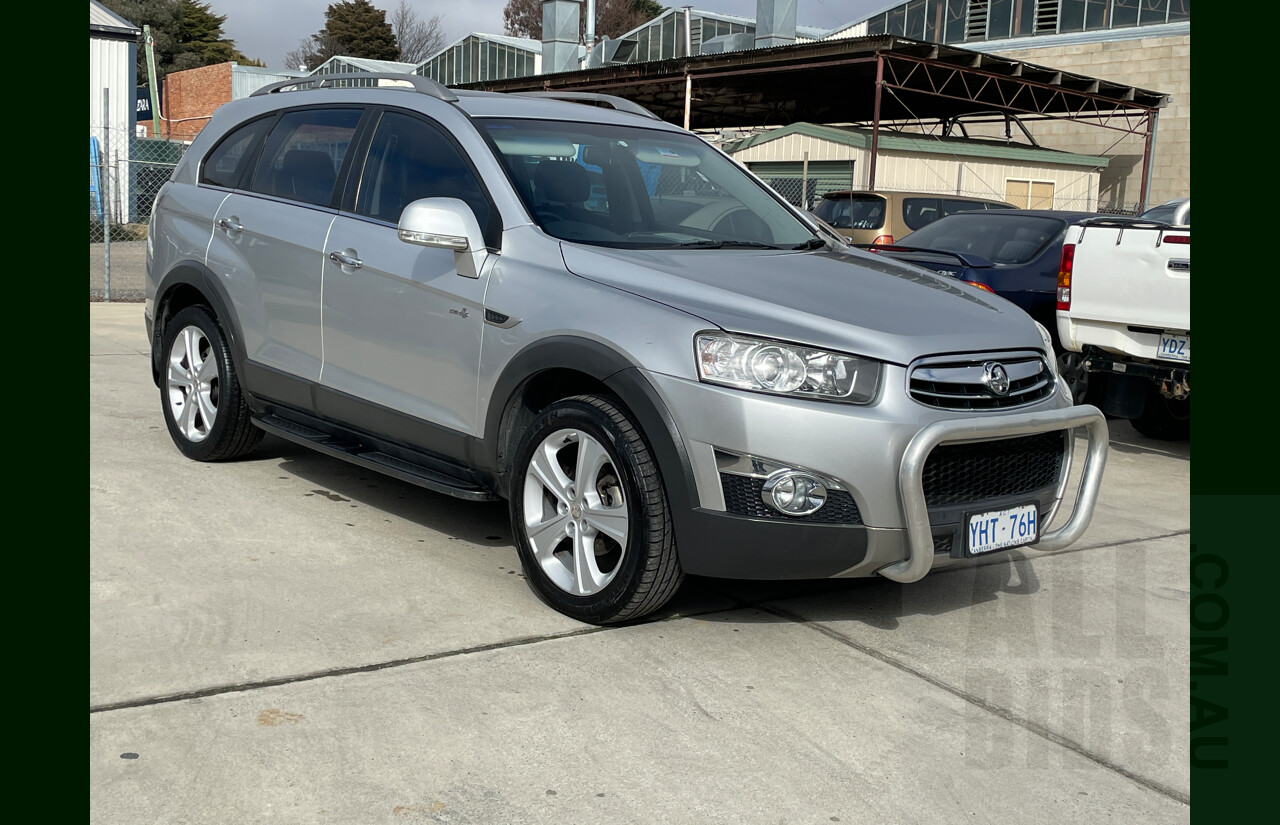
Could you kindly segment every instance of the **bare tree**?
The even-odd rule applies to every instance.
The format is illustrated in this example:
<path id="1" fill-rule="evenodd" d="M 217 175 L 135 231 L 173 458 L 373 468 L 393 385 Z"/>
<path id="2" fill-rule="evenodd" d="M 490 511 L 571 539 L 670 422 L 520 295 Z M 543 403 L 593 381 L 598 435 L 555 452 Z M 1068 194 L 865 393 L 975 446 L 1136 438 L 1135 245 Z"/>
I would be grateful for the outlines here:
<path id="1" fill-rule="evenodd" d="M 427 18 L 422 17 L 406 0 L 400 0 L 399 6 L 390 13 L 390 21 L 400 49 L 400 61 L 418 64 L 437 52 L 447 44 L 443 26 L 442 15 L 437 14 Z"/>
<path id="2" fill-rule="evenodd" d="M 661 14 L 665 9 L 655 0 L 596 0 L 596 36 L 615 37 Z M 542 12 L 541 0 L 508 0 L 503 10 L 505 34 L 541 40 Z M 580 32 L 585 32 L 586 3 L 580 4 Z"/>

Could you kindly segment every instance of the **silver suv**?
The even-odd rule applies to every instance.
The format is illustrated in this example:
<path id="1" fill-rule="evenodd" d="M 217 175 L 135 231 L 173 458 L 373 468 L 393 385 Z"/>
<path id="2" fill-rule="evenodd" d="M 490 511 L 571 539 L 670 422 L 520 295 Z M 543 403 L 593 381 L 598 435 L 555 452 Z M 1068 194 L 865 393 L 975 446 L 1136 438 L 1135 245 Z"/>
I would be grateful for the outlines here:
<path id="1" fill-rule="evenodd" d="M 582 622 L 611 623 L 636 619 L 667 603 L 686 574 L 753 579 L 881 576 L 908 583 L 945 564 L 1018 546 L 1061 547 L 1081 536 L 1093 510 L 1106 454 L 1106 423 L 1094 407 L 1074 407 L 1056 373 L 1047 332 L 1009 302 L 947 277 L 848 248 L 718 150 L 625 100 L 592 94 L 498 94 L 446 89 L 428 79 L 361 75 L 381 88 L 340 88 L 341 76 L 277 84 L 218 109 L 158 196 L 149 233 L 146 322 L 165 421 L 179 451 L 201 462 L 231 459 L 252 451 L 264 431 L 446 495 L 474 501 L 506 498 L 524 572 L 540 597 Z M 1076 428 L 1088 435 L 1087 459 L 1069 520 L 1055 531 L 1047 529 L 1064 497 Z"/>

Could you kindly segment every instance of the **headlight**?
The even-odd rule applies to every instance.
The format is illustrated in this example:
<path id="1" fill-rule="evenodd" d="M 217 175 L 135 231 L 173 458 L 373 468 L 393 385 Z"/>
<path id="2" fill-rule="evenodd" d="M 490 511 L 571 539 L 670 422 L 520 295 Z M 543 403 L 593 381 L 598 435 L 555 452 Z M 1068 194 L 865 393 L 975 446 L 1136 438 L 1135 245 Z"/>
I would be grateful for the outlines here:
<path id="1" fill-rule="evenodd" d="M 1056 353 L 1048 329 L 1037 321 L 1035 324 L 1042 338 L 1048 363 L 1052 374 L 1056 377 L 1057 373 Z"/>
<path id="2" fill-rule="evenodd" d="M 867 404 L 875 397 L 881 370 L 881 363 L 869 359 L 772 341 L 721 333 L 707 333 L 696 336 L 695 347 L 700 379 L 706 382 L 772 394 Z"/>

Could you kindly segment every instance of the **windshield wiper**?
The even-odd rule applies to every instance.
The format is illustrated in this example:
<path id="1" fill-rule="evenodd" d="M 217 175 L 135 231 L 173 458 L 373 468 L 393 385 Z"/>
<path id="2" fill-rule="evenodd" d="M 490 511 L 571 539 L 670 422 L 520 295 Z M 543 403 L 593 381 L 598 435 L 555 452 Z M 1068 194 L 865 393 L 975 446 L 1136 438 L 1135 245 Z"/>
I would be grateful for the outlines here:
<path id="1" fill-rule="evenodd" d="M 797 251 L 798 250 L 810 250 L 827 247 L 828 243 L 822 239 L 817 237 L 815 237 L 789 248 Z"/>
<path id="2" fill-rule="evenodd" d="M 740 240 L 700 240 L 698 241 L 684 242 L 674 245 L 679 248 L 701 248 L 712 249 L 735 248 L 753 248 L 777 250 L 782 248 L 775 245 L 752 241 Z"/>

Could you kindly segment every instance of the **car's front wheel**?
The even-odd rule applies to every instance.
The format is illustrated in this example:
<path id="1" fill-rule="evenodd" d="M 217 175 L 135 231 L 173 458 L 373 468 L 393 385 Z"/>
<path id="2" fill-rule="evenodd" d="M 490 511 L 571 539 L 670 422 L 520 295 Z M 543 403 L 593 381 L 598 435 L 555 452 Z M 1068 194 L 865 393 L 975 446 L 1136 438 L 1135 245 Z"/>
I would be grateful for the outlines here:
<path id="1" fill-rule="evenodd" d="M 189 458 L 202 461 L 218 461 L 238 457 L 251 451 L 262 438 L 263 432 L 251 423 L 249 411 L 240 388 L 225 336 L 209 309 L 196 305 L 181 310 L 167 323 L 162 341 L 161 390 L 163 412 L 170 435 L 181 452 Z"/>
<path id="2" fill-rule="evenodd" d="M 584 622 L 606 624 L 630 621 L 658 609 L 674 595 L 683 578 L 677 557 L 668 505 L 657 464 L 638 429 L 616 401 L 606 397 L 580 396 L 560 401 L 543 411 L 524 434 L 516 453 L 510 511 L 524 572 L 540 597 L 558 611 Z"/>

